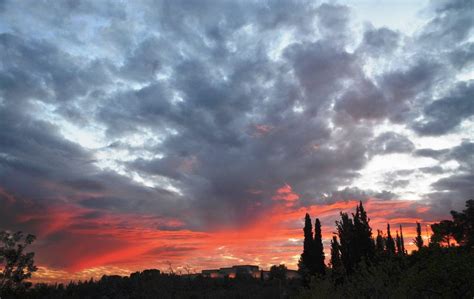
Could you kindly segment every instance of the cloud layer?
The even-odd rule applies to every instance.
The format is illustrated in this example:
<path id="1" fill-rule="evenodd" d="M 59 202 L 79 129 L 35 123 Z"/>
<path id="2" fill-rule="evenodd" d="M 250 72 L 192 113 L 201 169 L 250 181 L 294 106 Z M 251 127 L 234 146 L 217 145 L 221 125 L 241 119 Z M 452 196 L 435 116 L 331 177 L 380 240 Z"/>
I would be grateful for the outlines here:
<path id="1" fill-rule="evenodd" d="M 449 209 L 460 209 L 473 194 L 473 168 L 474 88 L 472 74 L 474 51 L 469 1 L 432 2 L 424 12 L 425 23 L 412 34 L 391 28 L 357 24 L 350 6 L 309 1 L 266 2 L 202 1 L 135 1 L 123 5 L 114 1 L 42 2 L 0 2 L 0 181 L 0 228 L 21 229 L 38 234 L 39 262 L 46 267 L 43 277 L 64 271 L 107 271 L 100 267 L 139 268 L 153 260 L 173 260 L 201 267 L 242 261 L 266 264 L 284 262 L 294 266 L 300 249 L 298 241 L 302 217 L 307 210 L 325 219 L 324 209 L 335 208 L 326 223 L 328 239 L 339 207 L 346 209 L 355 199 L 369 202 L 368 212 L 376 226 L 386 222 L 407 223 L 416 220 L 430 221 L 447 216 Z M 385 205 L 400 206 L 400 215 L 387 215 L 379 208 Z M 262 255 L 244 250 L 249 243 L 268 253 Z M 220 257 L 199 262 L 195 256 Z M 63 257 L 55 253 L 71 252 Z"/>

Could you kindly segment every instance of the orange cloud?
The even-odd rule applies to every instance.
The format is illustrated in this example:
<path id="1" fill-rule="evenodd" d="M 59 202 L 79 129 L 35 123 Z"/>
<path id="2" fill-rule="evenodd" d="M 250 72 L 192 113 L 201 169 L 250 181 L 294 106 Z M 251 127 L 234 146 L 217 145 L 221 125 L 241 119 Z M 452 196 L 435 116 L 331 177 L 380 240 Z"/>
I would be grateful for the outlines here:
<path id="1" fill-rule="evenodd" d="M 287 206 L 292 206 L 294 201 L 298 200 L 300 198 L 298 194 L 294 192 L 293 191 L 291 186 L 287 184 L 284 185 L 275 191 L 277 192 L 272 197 L 273 200 L 280 200 L 285 201 L 287 202 Z"/>

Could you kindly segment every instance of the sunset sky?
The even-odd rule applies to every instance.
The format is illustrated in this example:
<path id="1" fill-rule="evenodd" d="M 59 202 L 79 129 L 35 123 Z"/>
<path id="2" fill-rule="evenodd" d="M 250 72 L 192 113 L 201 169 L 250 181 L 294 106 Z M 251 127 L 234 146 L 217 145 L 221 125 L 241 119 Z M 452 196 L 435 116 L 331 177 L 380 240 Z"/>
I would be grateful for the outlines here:
<path id="1" fill-rule="evenodd" d="M 196 271 L 239 264 L 256 264 L 265 269 L 280 262 L 295 270 L 302 247 L 304 213 L 321 219 L 326 251 L 340 211 L 353 211 L 359 200 L 363 201 L 375 232 L 391 222 L 393 235 L 402 223 L 406 244 L 412 241 L 416 221 L 422 222 L 426 238 L 426 224 L 448 218 L 450 209 L 460 210 L 474 194 L 474 65 L 473 2 L 469 0 L 435 1 L 392 0 L 302 1 L 135 0 L 131 1 L 22 1 L 0 0 L 0 229 L 21 230 L 38 236 L 33 248 L 39 268 L 36 280 L 52 281 L 89 278 L 153 268 Z"/>

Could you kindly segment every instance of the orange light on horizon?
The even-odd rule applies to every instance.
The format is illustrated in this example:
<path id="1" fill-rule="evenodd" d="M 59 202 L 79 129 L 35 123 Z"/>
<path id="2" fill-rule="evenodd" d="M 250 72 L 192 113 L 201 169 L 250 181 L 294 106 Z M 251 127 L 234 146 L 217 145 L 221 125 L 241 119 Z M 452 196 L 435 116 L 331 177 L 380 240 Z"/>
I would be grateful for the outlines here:
<path id="1" fill-rule="evenodd" d="M 72 205 L 52 206 L 48 210 L 18 216 L 19 223 L 35 223 L 37 229 L 38 240 L 33 247 L 37 253 L 37 262 L 42 268 L 35 276 L 36 281 L 49 281 L 60 280 L 64 277 L 82 279 L 87 276 L 98 278 L 103 274 L 124 273 L 150 268 L 168 269 L 169 263 L 177 267 L 191 265 L 196 271 L 238 264 L 255 264 L 266 270 L 272 265 L 284 263 L 291 269 L 296 269 L 302 248 L 304 216 L 307 211 L 313 218 L 318 217 L 322 223 L 322 232 L 327 263 L 329 255 L 329 243 L 335 230 L 335 221 L 339 219 L 341 211 L 352 213 L 359 201 L 353 200 L 299 206 L 301 197 L 289 184 L 285 184 L 275 190 L 271 198 L 273 203 L 262 216 L 248 220 L 240 226 L 202 231 L 186 229 L 185 219 L 164 218 L 143 214 L 103 213 L 97 218 L 84 217 L 95 210 Z M 406 246 L 409 251 L 415 248 L 411 241 L 416 235 L 416 222 L 431 223 L 438 220 L 431 217 L 429 208 L 413 201 L 394 200 L 386 201 L 371 198 L 364 202 L 375 237 L 377 228 L 385 231 L 387 222 L 393 226 L 393 236 L 401 223 Z M 45 242 L 50 238 L 59 235 L 64 239 Z"/>

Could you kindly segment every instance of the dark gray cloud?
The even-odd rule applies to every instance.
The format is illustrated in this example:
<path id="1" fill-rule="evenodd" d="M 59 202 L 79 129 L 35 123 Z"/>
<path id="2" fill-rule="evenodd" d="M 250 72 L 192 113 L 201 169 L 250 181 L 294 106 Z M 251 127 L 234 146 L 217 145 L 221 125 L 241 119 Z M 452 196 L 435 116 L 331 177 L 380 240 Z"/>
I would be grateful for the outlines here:
<path id="1" fill-rule="evenodd" d="M 390 104 L 385 97 L 382 90 L 377 87 L 374 82 L 368 79 L 362 79 L 364 80 L 357 81 L 350 87 L 346 93 L 342 95 L 336 104 L 335 109 L 338 111 L 343 112 L 351 117 L 355 120 L 367 119 L 372 120 L 379 120 L 384 118 L 389 114 Z"/>
<path id="2" fill-rule="evenodd" d="M 421 149 L 417 149 L 414 153 L 415 156 L 426 157 L 437 159 L 439 159 L 444 155 L 450 151 L 447 149 L 438 150 L 427 148 L 423 148 Z"/>
<path id="3" fill-rule="evenodd" d="M 462 190 L 465 192 L 463 197 L 467 198 L 472 195 L 474 191 L 474 187 L 472 183 L 474 178 L 474 175 L 470 174 L 465 174 L 461 175 L 457 175 L 446 178 L 441 179 L 432 185 L 436 189 L 434 190 L 443 191 L 458 190 Z"/>
<path id="4" fill-rule="evenodd" d="M 424 173 L 437 174 L 441 174 L 445 171 L 444 170 L 442 167 L 438 166 L 433 166 L 431 167 L 425 167 L 419 168 L 420 171 Z"/>
<path id="5" fill-rule="evenodd" d="M 470 43 L 463 44 L 462 46 L 455 50 L 450 53 L 449 58 L 451 62 L 452 62 L 454 66 L 460 69 L 466 69 L 473 66 L 474 60 L 474 43 L 470 42 Z"/>
<path id="6" fill-rule="evenodd" d="M 400 179 L 398 180 L 391 180 L 387 182 L 386 183 L 387 186 L 391 188 L 403 188 L 409 185 L 410 184 L 410 180 L 404 179 Z"/>
<path id="7" fill-rule="evenodd" d="M 439 150 L 427 149 L 419 149 L 414 152 L 415 156 L 427 157 L 439 160 L 439 161 L 446 162 L 452 160 L 454 160 L 458 162 L 462 168 L 467 169 L 471 168 L 474 162 L 473 158 L 474 152 L 474 143 L 469 140 L 463 140 L 460 144 L 451 148 L 443 149 Z"/>
<path id="8" fill-rule="evenodd" d="M 43 40 L 31 40 L 9 33 L 0 33 L 0 50 L 3 63 L 0 81 L 0 90 L 3 98 L 17 105 L 21 105 L 25 100 L 34 99 L 46 102 L 56 101 L 61 102 L 71 101 L 92 91 L 98 86 L 102 86 L 108 83 L 108 62 L 103 60 L 84 63 L 79 59 L 65 53 L 52 44 Z"/>
<path id="9" fill-rule="evenodd" d="M 457 0 L 453 1 L 433 1 L 432 8 L 434 10 L 435 14 L 433 18 L 424 28 L 421 32 L 420 39 L 432 46 L 439 47 L 456 44 L 469 38 L 469 37 L 474 25 L 474 21 L 471 14 L 472 8 L 472 3 L 468 0 Z"/>
<path id="10" fill-rule="evenodd" d="M 374 56 L 381 56 L 389 54 L 393 52 L 398 47 L 401 34 L 388 28 L 382 27 L 384 28 L 368 28 L 364 33 L 363 37 L 363 41 L 361 47 L 362 50 L 367 52 Z"/>
<path id="11" fill-rule="evenodd" d="M 65 139 L 60 135 L 58 127 L 48 122 L 33 119 L 17 111 L 5 108 L 0 111 L 0 166 L 0 175 L 2 182 L 2 188 L 20 197 L 38 201 L 45 205 L 49 202 L 51 206 L 58 204 L 82 204 L 90 207 L 105 208 L 122 211 L 149 211 L 153 207 L 153 213 L 167 215 L 175 214 L 166 207 L 166 202 L 172 198 L 173 206 L 179 200 L 168 191 L 160 189 L 145 188 L 129 179 L 114 172 L 101 170 L 94 164 L 96 160 L 91 152 L 72 142 Z M 90 194 L 103 193 L 109 194 L 110 198 L 123 198 L 124 200 L 103 199 L 96 195 Z M 95 204 L 86 205 L 91 201 Z"/>
<path id="12" fill-rule="evenodd" d="M 355 63 L 355 57 L 342 49 L 336 48 L 330 43 L 320 41 L 315 43 L 290 45 L 286 51 L 285 55 L 292 65 L 296 76 L 305 93 L 305 103 L 309 112 L 314 114 L 323 107 L 326 101 L 343 87 L 342 80 L 351 78 L 356 73 L 358 69 Z"/>
<path id="13" fill-rule="evenodd" d="M 455 172 L 432 183 L 433 192 L 425 195 L 426 200 L 433 206 L 433 211 L 441 214 L 443 210 L 459 210 L 463 208 L 465 201 L 473 197 L 474 189 L 472 182 L 474 177 L 474 143 L 465 140 L 459 145 L 449 149 L 438 151 L 433 157 L 443 162 L 456 161 L 458 166 Z M 433 170 L 436 174 L 439 169 L 433 167 L 427 169 L 431 172 Z"/>
<path id="14" fill-rule="evenodd" d="M 418 133 L 422 135 L 441 135 L 449 132 L 456 128 L 463 120 L 474 115 L 474 85 L 471 82 L 467 83 L 461 83 L 445 97 L 434 101 L 423 108 L 423 120 L 413 123 L 413 129 Z"/>
<path id="15" fill-rule="evenodd" d="M 392 132 L 387 132 L 381 134 L 372 140 L 369 147 L 372 154 L 380 154 L 403 153 L 409 153 L 414 150 L 415 146 L 408 138 L 402 135 Z"/>
<path id="16" fill-rule="evenodd" d="M 331 203 L 343 201 L 356 200 L 364 202 L 369 199 L 389 200 L 396 198 L 398 195 L 390 191 L 384 190 L 380 191 L 368 190 L 363 190 L 356 187 L 351 188 L 347 187 L 340 190 L 330 192 L 330 193 L 323 197 L 324 203 Z"/>

